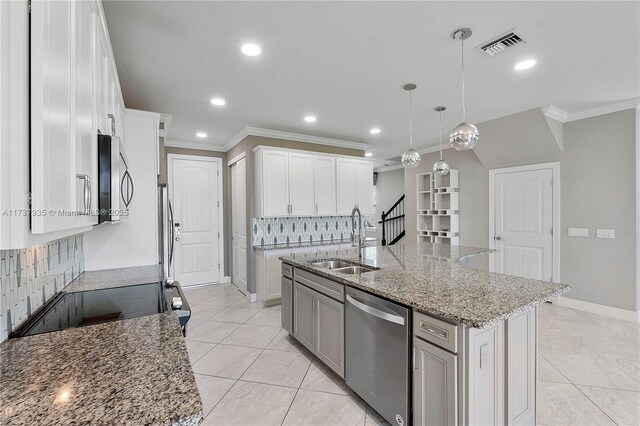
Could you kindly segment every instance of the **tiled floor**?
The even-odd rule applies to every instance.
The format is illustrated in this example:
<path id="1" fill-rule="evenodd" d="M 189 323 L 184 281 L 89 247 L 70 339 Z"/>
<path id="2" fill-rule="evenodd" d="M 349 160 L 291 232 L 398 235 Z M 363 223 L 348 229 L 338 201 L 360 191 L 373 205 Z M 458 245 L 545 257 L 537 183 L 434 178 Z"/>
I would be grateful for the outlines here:
<path id="1" fill-rule="evenodd" d="M 280 306 L 263 308 L 247 302 L 234 286 L 228 284 L 207 286 L 185 291 L 193 312 L 187 336 L 187 345 L 204 406 L 206 425 L 387 425 L 377 413 L 346 387 L 343 381 L 292 339 L 280 327 Z M 548 425 L 640 425 L 640 325 L 552 305 L 546 304 L 540 307 L 539 337 L 538 423 Z"/>

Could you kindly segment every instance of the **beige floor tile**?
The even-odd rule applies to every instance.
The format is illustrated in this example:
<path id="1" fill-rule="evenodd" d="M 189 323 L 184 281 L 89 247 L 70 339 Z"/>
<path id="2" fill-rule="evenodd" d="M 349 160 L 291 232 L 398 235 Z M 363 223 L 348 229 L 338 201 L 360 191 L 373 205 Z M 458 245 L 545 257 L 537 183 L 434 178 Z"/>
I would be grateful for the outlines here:
<path id="1" fill-rule="evenodd" d="M 265 350 L 246 371 L 241 378 L 243 380 L 270 384 L 282 386 L 299 387 L 305 376 L 310 365 L 311 361 L 308 357 L 300 353 L 296 353 L 280 351 Z"/>
<path id="2" fill-rule="evenodd" d="M 636 344 L 636 345 L 640 345 L 640 323 L 634 323 L 627 321 L 617 320 L 615 319 L 603 320 L 603 325 L 609 329 L 615 335 L 630 341 Z"/>
<path id="3" fill-rule="evenodd" d="M 220 343 L 228 336 L 240 326 L 240 324 L 227 322 L 213 321 L 208 320 L 203 322 L 198 326 L 188 330 L 187 333 L 186 339 L 211 343 Z"/>
<path id="4" fill-rule="evenodd" d="M 284 351 L 300 353 L 306 351 L 304 347 L 284 329 L 280 329 L 279 333 L 277 335 L 271 342 L 267 347 L 267 349 Z"/>
<path id="5" fill-rule="evenodd" d="M 615 390 L 593 387 L 577 386 L 581 391 L 594 403 L 619 425 L 640 425 L 640 393 L 627 391 Z"/>
<path id="6" fill-rule="evenodd" d="M 195 374 L 196 383 L 203 403 L 203 415 L 206 416 L 216 405 L 231 388 L 236 382 L 235 380 L 217 377 Z"/>
<path id="7" fill-rule="evenodd" d="M 196 362 L 193 366 L 194 373 L 228 378 L 237 379 L 241 376 L 260 354 L 261 350 L 259 349 L 245 347 L 224 345 L 218 345 L 211 350 Z"/>
<path id="8" fill-rule="evenodd" d="M 278 329 L 274 327 L 262 326 L 247 324 L 243 324 L 226 338 L 222 343 L 231 345 L 246 346 L 258 348 L 266 348 L 268 345 L 278 333 Z"/>
<path id="9" fill-rule="evenodd" d="M 560 355 L 544 356 L 547 360 L 571 382 L 576 385 L 594 386 L 612 389 L 616 389 L 636 391 L 640 391 L 640 383 L 634 380 L 625 374 L 606 360 L 594 354 L 589 356 L 581 355 Z"/>
<path id="10" fill-rule="evenodd" d="M 569 381 L 554 367 L 542 356 L 538 354 L 538 372 L 537 379 L 539 380 L 564 383 L 569 383 Z"/>
<path id="11" fill-rule="evenodd" d="M 191 307 L 191 317 L 189 321 L 189 326 L 193 322 L 199 322 L 210 319 L 215 315 L 223 311 L 226 308 L 221 306 L 216 306 L 204 304 L 199 304 Z"/>
<path id="12" fill-rule="evenodd" d="M 640 359 L 640 346 L 628 340 L 619 337 L 608 335 L 586 335 L 578 338 L 579 341 L 590 349 L 602 356 L 607 358 Z"/>
<path id="13" fill-rule="evenodd" d="M 632 378 L 639 382 L 640 382 L 640 359 L 611 359 L 607 358 L 607 360 L 619 369 Z"/>
<path id="14" fill-rule="evenodd" d="M 546 332 L 557 331 L 561 331 L 561 329 L 556 326 L 556 325 L 545 319 L 545 317 L 538 315 L 538 332 Z"/>
<path id="15" fill-rule="evenodd" d="M 222 399 L 212 412 L 205 418 L 204 425 L 280 425 L 286 414 L 296 394 L 296 389 L 263 384 L 238 381 L 233 387 Z"/>
<path id="16" fill-rule="evenodd" d="M 209 305 L 220 306 L 225 307 L 230 306 L 239 301 L 245 299 L 238 291 L 233 294 L 218 294 L 206 300 L 203 304 Z"/>
<path id="17" fill-rule="evenodd" d="M 190 305 L 196 305 L 201 303 L 219 293 L 221 287 L 217 285 L 209 285 L 205 286 L 189 289 L 191 288 L 183 287 L 185 295 Z"/>
<path id="18" fill-rule="evenodd" d="M 569 320 L 576 319 L 574 320 L 586 319 L 586 317 L 575 311 L 571 309 L 554 304 L 548 303 L 544 303 L 538 306 L 538 314 L 555 325 L 555 321 Z"/>
<path id="19" fill-rule="evenodd" d="M 216 344 L 212 343 L 190 340 L 185 340 L 185 341 L 191 364 L 193 364 L 208 352 L 216 346 Z"/>
<path id="20" fill-rule="evenodd" d="M 538 352 L 547 358 L 553 355 L 590 355 L 594 353 L 576 339 L 561 331 L 549 331 L 551 332 L 538 331 Z"/>
<path id="21" fill-rule="evenodd" d="M 248 324 L 264 325 L 266 326 L 281 327 L 281 311 L 270 310 L 269 308 L 264 308 L 256 313 L 249 319 L 247 321 Z"/>
<path id="22" fill-rule="evenodd" d="M 262 303 L 258 302 L 251 302 L 249 301 L 245 298 L 242 299 L 232 304 L 231 306 L 235 308 L 239 308 L 256 310 L 257 311 L 262 309 L 263 307 Z"/>
<path id="23" fill-rule="evenodd" d="M 350 394 L 350 390 L 342 378 L 341 378 L 322 363 L 321 361 L 314 359 L 307 373 L 301 386 L 301 389 L 326 392 L 345 395 Z"/>
<path id="24" fill-rule="evenodd" d="M 214 316 L 212 319 L 216 321 L 223 321 L 241 323 L 245 323 L 249 319 L 256 314 L 256 311 L 251 309 L 245 309 L 239 308 L 227 307 L 221 312 Z"/>
<path id="25" fill-rule="evenodd" d="M 322 425 L 326 426 L 333 425 L 365 425 L 365 408 L 359 404 L 350 396 L 304 390 L 300 389 L 294 400 L 284 421 L 283 425 L 295 425 L 299 426 L 304 425 Z"/>
<path id="26" fill-rule="evenodd" d="M 544 425 L 616 425 L 609 418 L 574 386 L 570 384 L 538 381 L 537 424 Z"/>
<path id="27" fill-rule="evenodd" d="M 612 335 L 611 331 L 603 323 L 590 319 L 585 318 L 581 319 L 576 319 L 556 321 L 554 323 L 555 325 L 570 335 L 577 338 L 586 335 Z"/>
<path id="28" fill-rule="evenodd" d="M 366 412 L 366 417 L 365 426 L 392 426 L 384 418 L 371 407 L 367 405 Z"/>

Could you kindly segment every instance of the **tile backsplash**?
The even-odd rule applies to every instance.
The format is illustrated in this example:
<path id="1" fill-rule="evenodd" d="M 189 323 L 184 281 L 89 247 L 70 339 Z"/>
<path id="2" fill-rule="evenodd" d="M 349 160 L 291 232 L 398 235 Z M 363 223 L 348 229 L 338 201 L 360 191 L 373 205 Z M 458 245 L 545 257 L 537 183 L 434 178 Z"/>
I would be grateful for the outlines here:
<path id="1" fill-rule="evenodd" d="M 0 341 L 4 341 L 11 332 L 15 329 L 48 300 L 84 271 L 83 235 L 82 234 L 52 241 L 42 245 L 25 249 L 5 250 L 0 250 L 0 294 L 1 298 L 0 313 Z"/>
<path id="2" fill-rule="evenodd" d="M 352 229 L 351 220 L 351 216 L 334 216 L 330 217 L 298 217 L 276 218 L 253 218 L 252 225 L 252 237 L 253 245 L 265 245 L 300 242 L 332 242 L 330 241 L 340 242 L 349 241 Z"/>

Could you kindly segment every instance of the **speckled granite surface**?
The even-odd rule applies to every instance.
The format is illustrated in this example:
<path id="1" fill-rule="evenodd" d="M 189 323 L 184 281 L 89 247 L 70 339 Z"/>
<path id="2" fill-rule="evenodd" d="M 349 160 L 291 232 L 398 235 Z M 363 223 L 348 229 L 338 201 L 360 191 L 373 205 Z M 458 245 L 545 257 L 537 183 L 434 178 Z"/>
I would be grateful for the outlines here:
<path id="1" fill-rule="evenodd" d="M 297 242 L 277 244 L 254 245 L 253 247 L 258 250 L 262 250 L 266 251 L 271 250 L 296 249 L 298 248 L 317 247 L 333 245 L 338 245 L 347 247 L 351 246 L 351 242 L 348 238 L 343 240 L 324 241 L 304 242 Z M 377 244 L 377 240 L 373 238 L 367 238 L 367 244 L 372 246 Z"/>
<path id="2" fill-rule="evenodd" d="M 471 255 L 478 254 L 478 249 L 460 247 L 450 252 L 454 262 L 443 262 L 439 257 L 431 257 L 428 253 L 444 254 L 447 250 L 445 246 L 423 243 L 407 243 L 383 247 L 371 247 L 364 249 L 363 263 L 381 269 L 359 275 L 348 275 L 313 266 L 311 262 L 328 259 L 315 259 L 311 256 L 281 257 L 281 261 L 341 283 L 373 293 L 412 307 L 421 311 L 476 328 L 485 328 L 524 311 L 551 298 L 571 290 L 567 285 L 487 272 L 463 266 L 459 261 Z M 358 262 L 357 249 L 342 251 L 330 258 Z"/>
<path id="3" fill-rule="evenodd" d="M 0 345 L 0 425 L 69 425 L 73 424 L 198 425 L 203 417 L 203 408 L 177 318 L 172 312 L 8 340 Z"/>
<path id="4" fill-rule="evenodd" d="M 112 269 L 96 271 L 87 271 L 82 274 L 67 286 L 64 291 L 68 293 L 108 288 L 112 288 L 140 284 L 158 282 L 164 280 L 164 274 L 162 265 L 152 265 Z"/>

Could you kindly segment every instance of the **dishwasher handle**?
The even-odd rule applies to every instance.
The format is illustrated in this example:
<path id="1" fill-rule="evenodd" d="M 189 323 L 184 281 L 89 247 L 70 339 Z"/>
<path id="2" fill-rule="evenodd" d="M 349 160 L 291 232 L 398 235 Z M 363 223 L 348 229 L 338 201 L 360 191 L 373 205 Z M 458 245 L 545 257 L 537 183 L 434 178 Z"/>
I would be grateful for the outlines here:
<path id="1" fill-rule="evenodd" d="M 398 324 L 404 326 L 405 324 L 405 318 L 400 316 L 387 313 L 374 308 L 363 303 L 357 300 L 350 295 L 346 295 L 346 300 L 351 304 L 358 309 L 362 310 L 364 312 L 384 320 Z"/>

